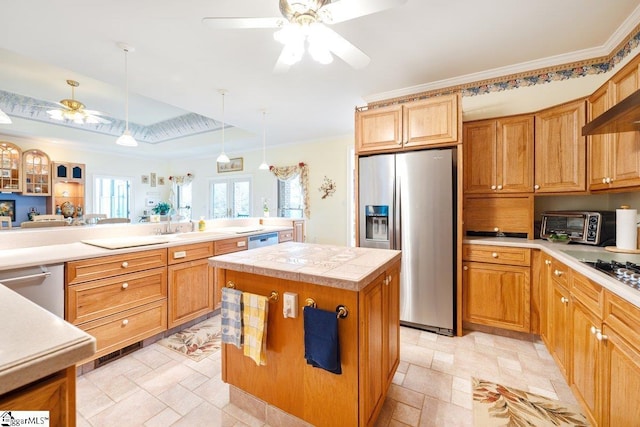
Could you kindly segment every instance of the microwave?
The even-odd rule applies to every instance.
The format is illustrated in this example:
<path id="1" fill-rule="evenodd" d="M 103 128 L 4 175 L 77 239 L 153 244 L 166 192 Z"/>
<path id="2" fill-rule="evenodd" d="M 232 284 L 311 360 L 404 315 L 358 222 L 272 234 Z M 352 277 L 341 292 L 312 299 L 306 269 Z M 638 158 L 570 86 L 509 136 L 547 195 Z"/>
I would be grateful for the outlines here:
<path id="1" fill-rule="evenodd" d="M 540 237 L 545 239 L 553 233 L 558 234 L 567 234 L 572 242 L 601 246 L 610 245 L 615 245 L 616 227 L 616 211 L 552 211 L 542 213 L 542 219 L 540 231 Z"/>

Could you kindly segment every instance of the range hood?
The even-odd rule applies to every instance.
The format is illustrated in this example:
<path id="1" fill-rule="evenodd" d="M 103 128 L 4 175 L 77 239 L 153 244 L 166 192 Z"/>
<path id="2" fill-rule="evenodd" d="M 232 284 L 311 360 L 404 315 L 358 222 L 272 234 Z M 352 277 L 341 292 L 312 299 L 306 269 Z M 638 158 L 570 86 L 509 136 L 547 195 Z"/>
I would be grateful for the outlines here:
<path id="1" fill-rule="evenodd" d="M 585 136 L 598 134 L 617 133 L 640 130 L 640 90 L 638 90 L 587 124 L 582 129 L 582 135 Z"/>

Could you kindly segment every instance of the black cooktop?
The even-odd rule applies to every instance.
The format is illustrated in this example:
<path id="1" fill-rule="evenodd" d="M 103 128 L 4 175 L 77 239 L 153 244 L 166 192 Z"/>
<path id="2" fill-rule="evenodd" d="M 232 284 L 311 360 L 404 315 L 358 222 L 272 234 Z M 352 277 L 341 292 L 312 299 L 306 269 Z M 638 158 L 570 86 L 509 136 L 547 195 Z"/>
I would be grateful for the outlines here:
<path id="1" fill-rule="evenodd" d="M 627 285 L 636 289 L 640 289 L 640 265 L 630 262 L 620 262 L 615 260 L 605 261 L 598 259 L 595 261 L 589 261 L 583 260 L 582 262 L 606 274 Z"/>

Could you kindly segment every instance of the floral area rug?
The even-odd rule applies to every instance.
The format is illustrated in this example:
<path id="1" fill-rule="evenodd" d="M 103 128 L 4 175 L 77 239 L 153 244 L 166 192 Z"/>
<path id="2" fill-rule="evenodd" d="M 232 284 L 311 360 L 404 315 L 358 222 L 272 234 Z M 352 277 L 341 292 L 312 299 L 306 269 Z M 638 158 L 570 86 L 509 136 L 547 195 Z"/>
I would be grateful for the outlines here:
<path id="1" fill-rule="evenodd" d="M 221 347 L 221 327 L 220 316 L 217 315 L 185 329 L 159 341 L 157 343 L 178 352 L 196 361 L 199 361 L 218 351 Z"/>
<path id="2" fill-rule="evenodd" d="M 511 427 L 532 426 L 588 426 L 587 420 L 578 407 L 570 405 L 538 395 L 515 389 L 481 379 L 473 378 L 473 408 L 474 426 L 480 427 L 507 426 Z"/>

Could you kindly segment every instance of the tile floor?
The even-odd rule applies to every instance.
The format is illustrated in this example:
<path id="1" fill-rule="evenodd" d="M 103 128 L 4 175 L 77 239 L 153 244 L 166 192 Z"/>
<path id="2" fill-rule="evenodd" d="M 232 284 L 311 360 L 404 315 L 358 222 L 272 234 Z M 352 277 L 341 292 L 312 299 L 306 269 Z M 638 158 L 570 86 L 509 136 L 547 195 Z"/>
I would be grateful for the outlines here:
<path id="1" fill-rule="evenodd" d="M 525 341 L 477 332 L 470 332 L 462 337 L 451 338 L 409 328 L 401 327 L 401 361 L 378 422 L 377 426 L 472 426 L 471 377 L 475 376 L 575 404 L 575 399 L 554 362 L 542 343 Z M 229 403 L 228 388 L 220 379 L 220 351 L 197 363 L 158 344 L 151 344 L 131 354 L 78 377 L 77 384 L 77 419 L 79 427 L 88 426 L 263 426 L 260 421 Z"/>

